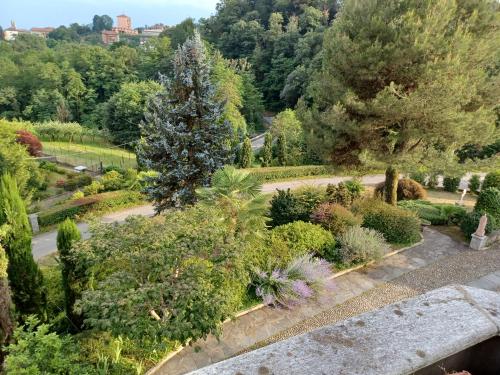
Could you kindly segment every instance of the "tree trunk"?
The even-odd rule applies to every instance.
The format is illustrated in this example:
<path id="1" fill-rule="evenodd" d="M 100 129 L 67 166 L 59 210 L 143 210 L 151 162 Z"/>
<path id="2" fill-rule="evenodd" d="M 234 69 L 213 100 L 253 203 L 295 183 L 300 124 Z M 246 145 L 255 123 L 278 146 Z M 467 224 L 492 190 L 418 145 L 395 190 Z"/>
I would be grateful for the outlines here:
<path id="1" fill-rule="evenodd" d="M 397 205 L 397 190 L 398 184 L 399 174 L 396 168 L 390 165 L 386 170 L 385 190 L 385 201 L 389 204 L 393 205 Z"/>

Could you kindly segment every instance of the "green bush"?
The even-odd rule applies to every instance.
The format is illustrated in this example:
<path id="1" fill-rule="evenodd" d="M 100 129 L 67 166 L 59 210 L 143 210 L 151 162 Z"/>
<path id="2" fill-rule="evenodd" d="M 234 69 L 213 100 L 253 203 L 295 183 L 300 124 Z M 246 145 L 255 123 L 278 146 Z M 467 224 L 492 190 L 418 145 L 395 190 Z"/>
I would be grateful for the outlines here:
<path id="1" fill-rule="evenodd" d="M 364 263 L 373 260 L 379 259 L 389 250 L 389 246 L 384 238 L 384 236 L 376 230 L 355 226 L 350 228 L 339 237 L 340 247 L 339 253 L 340 261 L 344 264 L 351 264 Z"/>
<path id="2" fill-rule="evenodd" d="M 492 187 L 496 188 L 500 190 L 500 170 L 499 170 L 488 173 L 485 177 L 482 188 L 485 189 Z"/>
<path id="3" fill-rule="evenodd" d="M 460 227 L 467 239 L 470 239 L 472 234 L 476 232 L 480 220 L 483 215 L 483 213 L 476 211 L 466 214 L 461 220 Z M 497 228 L 497 222 L 493 216 L 487 214 L 488 220 L 486 228 L 486 234 L 490 233 Z"/>
<path id="4" fill-rule="evenodd" d="M 79 362 L 79 349 L 70 336 L 60 336 L 55 333 L 50 333 L 48 324 L 42 324 L 34 317 L 32 316 L 27 319 L 25 326 L 21 326 L 16 329 L 14 333 L 14 343 L 8 346 L 7 350 L 8 354 L 5 363 L 5 369 L 8 374 L 32 375 L 41 374 L 97 374 L 94 368 Z"/>
<path id="5" fill-rule="evenodd" d="M 453 205 L 441 204 L 433 204 L 429 201 L 417 200 L 412 201 L 402 201 L 397 203 L 399 207 L 413 211 L 423 220 L 427 221 L 433 225 L 443 225 L 458 224 L 466 213 L 466 210 L 462 207 Z"/>
<path id="6" fill-rule="evenodd" d="M 482 190 L 478 197 L 474 210 L 483 213 L 487 213 L 491 215 L 498 221 L 500 221 L 500 189 L 490 187 Z"/>
<path id="7" fill-rule="evenodd" d="M 418 183 L 422 185 L 425 185 L 427 179 L 427 175 L 425 172 L 419 171 L 415 171 L 417 172 L 410 173 L 410 179 L 411 179 Z"/>
<path id="8" fill-rule="evenodd" d="M 81 188 L 91 184 L 92 182 L 92 177 L 89 175 L 85 173 L 79 173 L 81 174 L 72 175 L 69 179 L 65 181 L 64 186 L 64 190 L 69 191 L 73 191 L 77 189 L 77 188 Z"/>
<path id="9" fill-rule="evenodd" d="M 92 183 L 90 185 L 86 186 L 83 188 L 83 192 L 85 196 L 94 195 L 104 191 L 104 186 L 98 181 L 92 181 Z"/>
<path id="10" fill-rule="evenodd" d="M 398 184 L 397 195 L 398 201 L 403 200 L 414 200 L 425 199 L 427 196 L 427 192 L 421 184 L 416 181 L 406 178 L 402 178 L 404 179 L 399 180 Z"/>
<path id="11" fill-rule="evenodd" d="M 336 236 L 342 234 L 350 227 L 360 225 L 362 221 L 360 217 L 356 217 L 352 212 L 339 204 L 333 203 L 323 203 L 315 209 L 311 216 L 312 221 L 317 224 L 319 224 L 324 228 L 332 232 Z"/>
<path id="12" fill-rule="evenodd" d="M 256 177 L 258 181 L 263 183 L 277 180 L 310 176 L 330 175 L 334 173 L 333 167 L 328 166 L 315 165 L 311 166 L 299 166 L 277 167 L 255 168 L 249 169 L 247 170 L 251 175 Z"/>
<path id="13" fill-rule="evenodd" d="M 424 199 L 427 197 L 427 193 L 423 186 L 417 182 L 411 179 L 404 178 L 398 181 L 397 196 L 398 201 L 403 200 L 415 200 Z M 384 196 L 385 182 L 381 182 L 375 187 L 375 191 L 374 196 L 377 198 L 382 199 Z"/>
<path id="14" fill-rule="evenodd" d="M 469 181 L 469 188 L 473 193 L 478 194 L 480 189 L 481 189 L 481 183 L 480 176 L 475 174 L 473 175 L 472 175 Z"/>
<path id="15" fill-rule="evenodd" d="M 142 202 L 144 199 L 143 195 L 135 191 L 115 191 L 86 197 L 78 200 L 66 202 L 56 206 L 48 210 L 41 212 L 38 219 L 41 227 L 44 227 L 60 223 L 61 222 L 68 218 L 73 219 L 91 211 L 105 211 L 112 208 L 125 207 Z"/>
<path id="16" fill-rule="evenodd" d="M 353 199 L 357 199 L 361 197 L 362 194 L 365 190 L 365 186 L 362 184 L 361 179 L 357 178 L 353 178 L 353 179 L 343 182 L 353 197 Z"/>
<path id="17" fill-rule="evenodd" d="M 100 181 L 103 186 L 105 191 L 114 191 L 119 190 L 124 187 L 125 180 L 124 179 L 122 174 L 117 171 L 113 170 L 110 171 L 105 173 L 103 177 L 102 177 Z"/>
<path id="18" fill-rule="evenodd" d="M 286 259 L 280 259 L 280 263 L 285 264 L 298 257 L 309 253 L 313 253 L 323 258 L 330 259 L 335 249 L 335 240 L 332 233 L 317 225 L 300 221 L 296 221 L 285 225 L 279 226 L 270 231 L 270 247 L 280 241 L 285 243 L 289 250 Z"/>
<path id="19" fill-rule="evenodd" d="M 326 191 L 328 201 L 331 203 L 338 204 L 345 207 L 350 207 L 353 201 L 356 197 L 348 188 L 346 184 L 341 181 L 338 185 L 328 184 Z"/>
<path id="20" fill-rule="evenodd" d="M 271 205 L 269 213 L 271 220 L 271 226 L 274 227 L 297 221 L 310 221 L 311 209 L 307 207 L 289 190 L 278 190 L 277 194 L 274 195 L 271 201 Z"/>
<path id="21" fill-rule="evenodd" d="M 455 192 L 458 190 L 461 179 L 461 177 L 444 177 L 443 182 L 443 186 L 445 191 L 450 192 Z"/>
<path id="22" fill-rule="evenodd" d="M 420 219 L 413 212 L 389 205 L 377 199 L 366 199 L 357 201 L 353 205 L 353 211 L 363 216 L 363 227 L 370 228 L 376 230 L 382 233 L 387 241 L 391 243 L 409 244 L 417 242 L 421 239 L 420 232 Z"/>

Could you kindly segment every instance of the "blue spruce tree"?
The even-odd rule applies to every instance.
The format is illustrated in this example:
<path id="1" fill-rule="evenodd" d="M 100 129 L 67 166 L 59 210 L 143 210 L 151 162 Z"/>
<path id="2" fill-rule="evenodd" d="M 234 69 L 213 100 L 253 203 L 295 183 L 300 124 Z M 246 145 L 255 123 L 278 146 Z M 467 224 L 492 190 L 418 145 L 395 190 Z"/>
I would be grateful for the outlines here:
<path id="1" fill-rule="evenodd" d="M 195 189 L 209 184 L 211 175 L 230 160 L 230 140 L 232 133 L 231 125 L 222 119 L 224 103 L 216 101 L 214 88 L 210 82 L 210 68 L 200 36 L 196 32 L 194 37 L 186 41 L 176 52 L 174 59 L 174 73 L 172 79 L 162 78 L 164 89 L 149 102 L 144 121 L 141 127 L 142 139 L 138 148 L 138 156 L 141 163 L 147 168 L 158 172 L 157 176 L 151 177 L 149 186 L 146 191 L 159 213 L 170 207 L 177 207 L 195 202 Z"/>

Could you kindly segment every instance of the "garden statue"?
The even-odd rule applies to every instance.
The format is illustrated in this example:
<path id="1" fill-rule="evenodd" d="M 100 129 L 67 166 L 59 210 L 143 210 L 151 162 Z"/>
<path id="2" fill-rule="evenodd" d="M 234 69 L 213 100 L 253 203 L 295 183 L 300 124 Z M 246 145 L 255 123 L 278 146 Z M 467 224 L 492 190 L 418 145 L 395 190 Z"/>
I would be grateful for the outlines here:
<path id="1" fill-rule="evenodd" d="M 486 235 L 486 228 L 488 221 L 487 215 L 485 213 L 480 219 L 478 227 L 476 231 L 471 237 L 470 247 L 475 250 L 480 250 L 484 248 L 487 242 L 488 237 Z"/>
<path id="2" fill-rule="evenodd" d="M 467 189 L 464 189 L 462 194 L 461 197 L 460 202 L 459 200 L 459 205 L 462 206 L 463 204 L 464 199 L 467 193 Z"/>
<path id="3" fill-rule="evenodd" d="M 488 219 L 486 214 L 484 214 L 481 218 L 479 222 L 478 228 L 474 234 L 479 237 L 484 237 L 485 235 Z"/>

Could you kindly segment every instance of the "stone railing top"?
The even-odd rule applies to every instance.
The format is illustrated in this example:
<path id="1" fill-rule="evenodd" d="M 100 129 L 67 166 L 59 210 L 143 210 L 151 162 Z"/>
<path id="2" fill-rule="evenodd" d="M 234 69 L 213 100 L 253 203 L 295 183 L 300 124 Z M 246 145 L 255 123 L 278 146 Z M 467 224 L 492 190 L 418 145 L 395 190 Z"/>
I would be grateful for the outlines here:
<path id="1" fill-rule="evenodd" d="M 390 305 L 378 310 L 360 315 L 350 319 L 303 334 L 198 370 L 191 373 L 196 375 L 221 374 L 247 375 L 284 374 L 330 374 L 397 375 L 410 374 L 416 371 L 495 336 L 500 334 L 500 293 L 458 285 L 454 285 L 432 291 L 415 298 Z"/>

